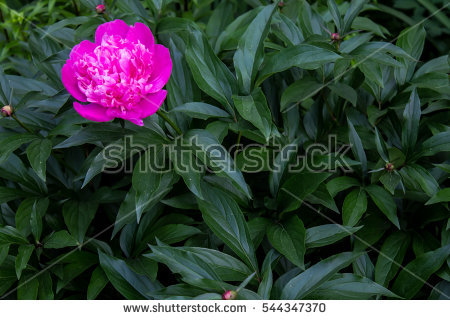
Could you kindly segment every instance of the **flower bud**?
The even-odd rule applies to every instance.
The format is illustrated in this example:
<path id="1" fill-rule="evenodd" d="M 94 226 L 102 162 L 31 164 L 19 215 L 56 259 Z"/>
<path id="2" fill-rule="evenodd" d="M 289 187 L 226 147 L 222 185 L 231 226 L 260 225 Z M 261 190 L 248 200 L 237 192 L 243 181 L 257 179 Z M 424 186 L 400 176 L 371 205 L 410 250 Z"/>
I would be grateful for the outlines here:
<path id="1" fill-rule="evenodd" d="M 280 8 L 284 7 L 285 3 L 282 1 L 281 0 L 278 4 L 278 5 Z"/>
<path id="2" fill-rule="evenodd" d="M 9 105 L 4 106 L 1 110 L 1 112 L 2 116 L 7 117 L 7 116 L 11 116 L 12 115 L 14 111 L 12 107 Z"/>
<path id="3" fill-rule="evenodd" d="M 105 9 L 106 9 L 105 6 L 106 5 L 100 4 L 96 6 L 96 11 L 99 15 L 100 14 L 104 13 Z"/>
<path id="4" fill-rule="evenodd" d="M 222 296 L 222 299 L 225 300 L 235 300 L 237 297 L 237 292 L 232 290 L 230 290 L 226 291 Z"/>
<path id="5" fill-rule="evenodd" d="M 339 33 L 332 33 L 331 35 L 331 39 L 334 41 L 338 41 L 340 40 L 340 36 Z"/>
<path id="6" fill-rule="evenodd" d="M 386 163 L 385 168 L 388 172 L 392 172 L 394 169 L 395 168 L 393 164 L 391 163 Z"/>

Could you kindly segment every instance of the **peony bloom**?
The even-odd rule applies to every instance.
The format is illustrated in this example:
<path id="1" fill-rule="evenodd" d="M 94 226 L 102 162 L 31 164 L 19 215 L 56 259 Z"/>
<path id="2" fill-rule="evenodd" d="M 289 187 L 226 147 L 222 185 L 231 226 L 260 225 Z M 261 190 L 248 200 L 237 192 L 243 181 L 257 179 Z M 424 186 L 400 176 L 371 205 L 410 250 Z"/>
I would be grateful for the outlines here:
<path id="1" fill-rule="evenodd" d="M 81 102 L 89 102 L 89 104 L 81 104 L 74 101 L 74 108 L 81 116 L 89 120 L 100 122 L 105 122 L 117 118 L 128 120 L 138 125 L 143 126 L 143 119 L 155 113 L 165 100 L 167 92 L 162 89 L 169 79 L 173 67 L 168 48 L 154 43 L 153 36 L 149 28 L 141 23 L 137 23 L 133 26 L 129 26 L 121 19 L 99 25 L 95 34 L 95 43 L 86 40 L 75 46 L 70 53 L 70 57 L 62 69 L 62 82 L 71 95 Z"/>

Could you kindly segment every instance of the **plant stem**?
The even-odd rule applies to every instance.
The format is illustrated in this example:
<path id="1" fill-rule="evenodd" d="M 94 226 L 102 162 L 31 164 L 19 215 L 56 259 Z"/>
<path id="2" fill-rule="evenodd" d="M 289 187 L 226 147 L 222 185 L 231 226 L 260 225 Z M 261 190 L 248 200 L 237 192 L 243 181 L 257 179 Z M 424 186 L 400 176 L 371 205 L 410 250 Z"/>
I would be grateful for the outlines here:
<path id="1" fill-rule="evenodd" d="M 168 123 L 179 135 L 181 135 L 183 134 L 181 130 L 165 113 L 162 109 L 158 109 L 156 113 Z"/>
<path id="2" fill-rule="evenodd" d="M 76 16 L 79 16 L 79 12 L 78 7 L 75 0 L 72 0 L 72 5 L 73 5 Z"/>
<path id="3" fill-rule="evenodd" d="M 238 149 L 236 151 L 234 156 L 236 159 L 236 157 L 240 150 L 240 144 L 242 135 L 242 131 L 239 131 L 238 135 L 237 142 L 236 144 Z"/>
<path id="4" fill-rule="evenodd" d="M 338 122 L 329 104 L 327 99 L 326 99 L 325 95 L 322 90 L 321 94 L 329 114 L 330 114 L 331 117 L 334 122 L 338 123 Z"/>
<path id="5" fill-rule="evenodd" d="M 15 114 L 12 114 L 11 117 L 24 129 L 28 132 L 32 134 L 35 134 L 35 132 L 34 132 L 30 129 L 22 122 L 19 120 Z"/>

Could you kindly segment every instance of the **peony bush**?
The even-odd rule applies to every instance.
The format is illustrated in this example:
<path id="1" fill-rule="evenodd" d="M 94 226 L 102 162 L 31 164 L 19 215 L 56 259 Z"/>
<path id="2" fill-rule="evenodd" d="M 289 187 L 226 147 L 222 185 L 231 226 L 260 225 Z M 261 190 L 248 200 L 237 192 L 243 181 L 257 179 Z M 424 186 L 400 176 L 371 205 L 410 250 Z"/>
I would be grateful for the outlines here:
<path id="1" fill-rule="evenodd" d="M 448 5 L 441 1 L 422 7 L 415 1 L 200 0 L 44 1 L 0 3 L 0 106 L 0 298 L 9 299 L 448 299 L 450 294 L 449 133 L 449 110 Z"/>

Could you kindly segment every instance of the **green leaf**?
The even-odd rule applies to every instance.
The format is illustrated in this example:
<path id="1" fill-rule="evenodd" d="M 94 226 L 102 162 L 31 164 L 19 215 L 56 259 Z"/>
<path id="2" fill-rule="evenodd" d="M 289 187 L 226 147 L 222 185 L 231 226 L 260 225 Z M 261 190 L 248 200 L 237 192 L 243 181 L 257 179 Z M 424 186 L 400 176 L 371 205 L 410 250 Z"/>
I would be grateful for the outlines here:
<path id="1" fill-rule="evenodd" d="M 34 141 L 28 146 L 26 151 L 28 159 L 33 169 L 44 182 L 46 179 L 46 162 L 50 155 L 52 150 L 52 142 L 48 139 L 40 139 Z"/>
<path id="2" fill-rule="evenodd" d="M 0 163 L 1 163 L 8 159 L 11 154 L 12 153 L 24 144 L 36 139 L 35 135 L 27 133 L 22 133 L 0 132 Z"/>
<path id="3" fill-rule="evenodd" d="M 189 102 L 191 103 L 186 103 L 170 110 L 171 113 L 175 113 L 180 112 L 186 114 L 191 117 L 205 120 L 211 118 L 226 118 L 230 117 L 230 114 L 221 109 L 209 104 L 201 102 Z"/>
<path id="4" fill-rule="evenodd" d="M 179 273 L 184 276 L 189 276 L 193 272 L 194 274 L 201 273 L 196 267 L 206 266 L 203 271 L 210 270 L 209 267 L 214 271 L 208 276 L 212 277 L 216 275 L 223 281 L 242 281 L 251 274 L 250 269 L 241 261 L 229 255 L 216 250 L 201 247 L 171 247 L 161 243 L 158 244 L 156 253 L 153 249 L 153 254 L 146 254 L 145 256 L 165 264 L 172 270 L 179 270 L 174 272 Z M 182 265 L 178 261 L 178 259 L 187 259 L 189 262 Z"/>
<path id="5" fill-rule="evenodd" d="M 343 20 L 343 24 L 342 33 L 345 34 L 350 31 L 351 25 L 352 25 L 354 20 L 359 13 L 362 9 L 365 4 L 366 4 L 367 0 L 352 0 L 351 4 L 348 10 L 347 10 Z"/>
<path id="6" fill-rule="evenodd" d="M 348 101 L 354 106 L 356 106 L 357 102 L 357 93 L 355 89 L 354 89 L 350 86 L 346 84 L 338 82 L 330 84 L 329 83 L 328 87 L 333 93 L 342 98 Z"/>
<path id="7" fill-rule="evenodd" d="M 185 135 L 185 139 L 186 143 L 190 143 L 195 150 L 195 156 L 219 176 L 222 176 L 231 179 L 232 183 L 242 191 L 251 199 L 250 191 L 245 181 L 241 172 L 236 168 L 233 160 L 227 151 L 219 142 L 215 136 L 205 130 L 194 129 L 188 131 Z"/>
<path id="8" fill-rule="evenodd" d="M 403 30 L 398 37 L 396 45 L 402 49 L 411 56 L 414 60 L 399 57 L 399 61 L 401 62 L 402 66 L 395 69 L 395 77 L 399 85 L 404 85 L 403 84 L 411 79 L 413 75 L 417 62 L 420 58 L 423 50 L 426 36 L 426 32 L 422 24 L 416 24 Z"/>
<path id="9" fill-rule="evenodd" d="M 53 233 L 43 240 L 44 248 L 53 249 L 58 249 L 67 247 L 71 247 L 78 246 L 78 242 L 76 238 L 75 238 L 71 235 L 65 230 L 60 230 L 62 231 L 57 231 Z"/>
<path id="10" fill-rule="evenodd" d="M 82 128 L 74 134 L 73 134 L 67 139 L 53 147 L 55 149 L 67 148 L 80 145 L 87 144 L 93 144 L 101 146 L 103 144 L 100 142 L 106 143 L 110 143 L 123 137 L 125 134 L 130 133 L 130 130 L 124 130 L 114 124 L 105 123 L 103 124 L 89 125 Z"/>
<path id="11" fill-rule="evenodd" d="M 396 227 L 400 229 L 399 222 L 397 216 L 397 207 L 392 197 L 386 190 L 381 187 L 377 185 L 368 185 L 365 189 L 369 194 L 372 200 L 383 213 Z"/>
<path id="12" fill-rule="evenodd" d="M 361 187 L 360 189 L 356 189 L 350 192 L 346 197 L 343 204 L 342 212 L 343 224 L 351 227 L 357 224 L 365 212 L 367 208 L 367 199 L 366 192 Z"/>
<path id="13" fill-rule="evenodd" d="M 380 295 L 387 297 L 399 298 L 397 295 L 380 285 L 365 277 L 352 274 L 345 273 L 343 274 L 339 274 L 323 284 L 305 299 L 334 299 L 338 297 L 343 300 L 347 299 L 356 300 L 362 299 L 367 300 Z"/>
<path id="14" fill-rule="evenodd" d="M 416 90 L 414 89 L 411 94 L 409 101 L 405 107 L 403 115 L 402 132 L 402 147 L 405 154 L 408 155 L 415 147 L 417 140 L 419 129 L 419 124 L 421 113 L 420 102 L 419 97 Z"/>
<path id="15" fill-rule="evenodd" d="M 156 229 L 154 235 L 163 242 L 167 244 L 171 244 L 183 241 L 197 234 L 201 233 L 201 231 L 194 227 L 181 224 L 169 224 Z"/>
<path id="16" fill-rule="evenodd" d="M 264 7 L 250 24 L 245 32 L 239 40 L 238 47 L 233 58 L 235 68 L 240 91 L 244 94 L 248 95 L 251 91 L 253 82 L 257 72 L 264 59 L 264 41 L 269 32 L 270 26 L 270 21 L 273 14 L 277 7 L 277 3 Z"/>
<path id="17" fill-rule="evenodd" d="M 49 205 L 49 199 L 47 198 L 35 199 L 37 198 L 28 198 L 21 202 L 16 213 L 15 220 L 17 229 L 25 236 L 28 236 L 32 231 L 36 237 L 36 235 L 40 235 L 42 226 L 40 225 L 42 224 L 41 219 L 45 214 Z"/>
<path id="18" fill-rule="evenodd" d="M 150 148 L 140 157 L 135 166 L 133 171 L 132 182 L 133 189 L 136 191 L 136 214 L 137 222 L 139 222 L 143 213 L 156 204 L 171 190 L 172 186 L 178 178 L 173 171 L 165 167 L 165 162 L 164 150 L 160 148 Z"/>
<path id="19" fill-rule="evenodd" d="M 54 300 L 53 285 L 52 277 L 51 276 L 50 272 L 44 272 L 38 277 L 39 285 L 38 296 L 39 300 Z"/>
<path id="20" fill-rule="evenodd" d="M 417 183 L 426 194 L 431 197 L 439 191 L 439 184 L 430 172 L 421 166 L 416 164 L 408 165 L 401 169 L 400 173 L 408 175 L 408 178 L 412 179 L 416 183 Z"/>
<path id="21" fill-rule="evenodd" d="M 244 96 L 233 96 L 233 100 L 237 110 L 242 117 L 246 120 L 250 122 L 257 128 L 261 131 L 267 142 L 271 136 L 272 128 L 272 118 L 270 110 L 267 104 L 266 98 L 264 94 L 260 88 L 256 88 L 252 95 Z"/>
<path id="22" fill-rule="evenodd" d="M 23 236 L 21 232 L 20 232 L 16 229 L 10 226 L 6 226 L 4 227 L 0 227 L 0 244 L 28 244 L 28 240 Z"/>
<path id="23" fill-rule="evenodd" d="M 318 188 L 320 184 L 328 178 L 332 174 L 325 172 L 312 172 L 302 171 L 304 172 L 297 173 L 293 175 L 282 185 L 281 192 L 278 193 L 277 201 L 280 205 L 282 212 L 287 212 L 295 210 L 300 207 L 305 197 L 314 192 Z"/>
<path id="24" fill-rule="evenodd" d="M 442 202 L 450 202 L 450 188 L 445 188 L 439 191 L 425 203 L 425 205 L 429 205 Z"/>
<path id="25" fill-rule="evenodd" d="M 30 222 L 31 232 L 33 235 L 36 241 L 39 241 L 42 233 L 43 225 L 42 219 L 46 212 L 49 202 L 48 198 L 44 198 L 46 199 L 40 199 L 40 201 L 34 203 L 32 209 L 30 218 Z"/>
<path id="26" fill-rule="evenodd" d="M 326 187 L 330 193 L 331 196 L 334 197 L 340 192 L 354 186 L 359 186 L 360 184 L 356 178 L 345 176 L 341 176 L 343 177 L 337 177 L 329 181 L 326 185 Z"/>
<path id="27" fill-rule="evenodd" d="M 22 271 L 26 268 L 29 260 L 34 250 L 34 246 L 32 245 L 21 245 L 18 247 L 18 251 L 15 262 L 15 267 L 17 278 L 18 279 L 22 278 L 21 277 Z"/>
<path id="28" fill-rule="evenodd" d="M 297 105 L 310 98 L 311 98 L 322 89 L 323 85 L 315 80 L 306 78 L 297 81 L 292 84 L 282 93 L 281 102 L 281 112 L 285 112 L 291 109 L 292 104 L 296 104 Z"/>
<path id="29" fill-rule="evenodd" d="M 234 116 L 234 112 L 232 106 L 232 94 L 237 92 L 236 80 L 234 76 L 226 66 L 214 53 L 209 44 L 199 31 L 191 32 L 190 41 L 186 51 L 186 60 L 192 72 L 193 77 L 199 88 L 222 104 Z"/>
<path id="30" fill-rule="evenodd" d="M 98 203 L 87 201 L 81 201 L 69 200 L 63 205 L 62 212 L 64 219 L 64 221 L 70 233 L 76 238 L 79 243 L 83 243 L 86 232 L 96 213 L 98 207 Z"/>
<path id="31" fill-rule="evenodd" d="M 291 279 L 284 287 L 281 295 L 281 299 L 292 300 L 302 299 L 304 297 L 310 294 L 322 284 L 330 279 L 340 270 L 350 265 L 355 259 L 359 257 L 360 253 L 343 252 L 330 257 L 321 261 L 307 269 L 299 275 Z"/>
<path id="32" fill-rule="evenodd" d="M 401 178 L 400 174 L 397 173 L 399 172 L 388 172 L 386 171 L 381 175 L 380 180 L 386 189 L 393 195 L 394 195 L 397 185 L 401 182 Z"/>
<path id="33" fill-rule="evenodd" d="M 174 273 L 182 275 L 185 280 L 190 279 L 202 279 L 221 280 L 215 271 L 213 267 L 204 260 L 199 257 L 199 255 L 191 251 L 187 248 L 182 247 L 180 248 L 172 247 L 168 246 L 163 243 L 158 241 L 158 246 L 149 245 L 152 252 L 151 254 L 146 254 L 145 256 L 153 260 L 166 265 Z"/>
<path id="34" fill-rule="evenodd" d="M 274 248 L 294 264 L 304 270 L 304 257 L 306 249 L 305 244 L 306 232 L 302 221 L 298 217 L 294 215 L 282 224 L 278 223 L 269 226 L 267 232 L 267 237 Z"/>
<path id="35" fill-rule="evenodd" d="M 355 157 L 361 164 L 363 175 L 365 175 L 367 171 L 367 160 L 363 145 L 361 140 L 352 123 L 349 118 L 347 120 L 349 128 L 349 133 L 348 133 L 351 146 L 353 153 Z"/>
<path id="36" fill-rule="evenodd" d="M 378 153 L 383 160 L 384 161 L 387 163 L 389 162 L 389 154 L 385 143 L 377 128 L 375 126 L 375 142 Z"/>
<path id="37" fill-rule="evenodd" d="M 263 277 L 261 282 L 258 288 L 258 293 L 262 298 L 266 300 L 270 299 L 270 295 L 272 288 L 273 283 L 272 264 L 277 260 L 279 256 L 275 251 L 276 250 L 271 249 L 267 254 L 264 260 L 261 272 Z"/>
<path id="38" fill-rule="evenodd" d="M 0 186 L 0 202 L 2 203 L 6 203 L 10 201 L 18 199 L 24 197 L 28 195 L 27 193 L 19 189 L 8 188 L 6 187 Z"/>
<path id="39" fill-rule="evenodd" d="M 6 258 L 7 258 L 10 246 L 9 244 L 0 244 L 0 265 L 2 265 Z"/>
<path id="40" fill-rule="evenodd" d="M 20 300 L 36 300 L 38 295 L 39 283 L 39 282 L 38 278 L 34 275 L 29 275 L 26 277 L 21 277 L 17 289 L 17 299 Z"/>
<path id="41" fill-rule="evenodd" d="M 399 274 L 396 279 L 392 288 L 393 291 L 405 299 L 411 299 L 415 296 L 431 275 L 440 269 L 450 254 L 450 245 L 448 245 L 433 251 L 430 251 L 418 257 L 406 265 Z"/>
<path id="42" fill-rule="evenodd" d="M 98 252 L 100 264 L 107 277 L 116 290 L 122 294 L 126 299 L 133 300 L 140 300 L 144 298 L 149 299 L 151 292 L 161 289 L 161 285 L 157 282 L 153 282 L 146 277 L 138 274 L 131 270 L 127 265 L 125 261 L 110 256 L 100 251 Z"/>
<path id="43" fill-rule="evenodd" d="M 350 236 L 362 228 L 362 226 L 356 227 L 352 227 L 344 226 L 337 224 L 326 224 L 306 229 L 306 239 L 305 243 L 307 248 L 313 248 L 326 246 L 334 243 L 348 236 Z"/>
<path id="44" fill-rule="evenodd" d="M 448 132 L 441 132 L 435 135 L 434 135 L 423 142 L 420 149 L 419 150 L 418 156 L 432 156 L 439 152 L 448 151 L 450 151 L 450 136 Z"/>
<path id="45" fill-rule="evenodd" d="M 327 0 L 327 3 L 329 11 L 337 29 L 337 32 L 340 33 L 342 32 L 342 28 L 344 25 L 344 23 L 340 13 L 337 5 L 335 1 L 333 0 Z"/>
<path id="46" fill-rule="evenodd" d="M 266 79 L 272 75 L 296 67 L 308 70 L 315 70 L 327 63 L 332 63 L 341 58 L 341 56 L 331 50 L 309 44 L 299 44 L 281 50 L 273 54 L 267 55 L 256 82 L 256 86 L 258 86 Z"/>
<path id="47" fill-rule="evenodd" d="M 205 222 L 211 229 L 217 237 L 218 237 L 229 247 L 254 271 L 258 271 L 258 266 L 252 241 L 247 223 L 241 210 L 234 200 L 225 193 L 215 188 L 205 185 L 204 190 L 205 200 L 199 200 L 199 207 Z"/>
<path id="48" fill-rule="evenodd" d="M 401 265 L 410 243 L 410 237 L 406 233 L 398 231 L 398 232 L 393 233 L 387 237 L 382 246 L 376 263 L 375 270 L 375 281 L 381 285 L 386 286 L 388 285 L 390 281 L 394 278 Z"/>
<path id="49" fill-rule="evenodd" d="M 281 192 L 278 193 L 277 201 L 280 205 L 282 212 L 287 212 L 295 210 L 300 207 L 302 203 L 305 198 L 316 190 L 322 182 L 326 180 L 331 174 L 326 172 L 311 172 L 303 171 L 295 174 L 288 179 L 286 181 L 281 188 Z"/>
<path id="50" fill-rule="evenodd" d="M 95 299 L 108 283 L 109 282 L 108 278 L 105 273 L 99 265 L 93 272 L 87 289 L 87 299 L 90 300 Z"/>

